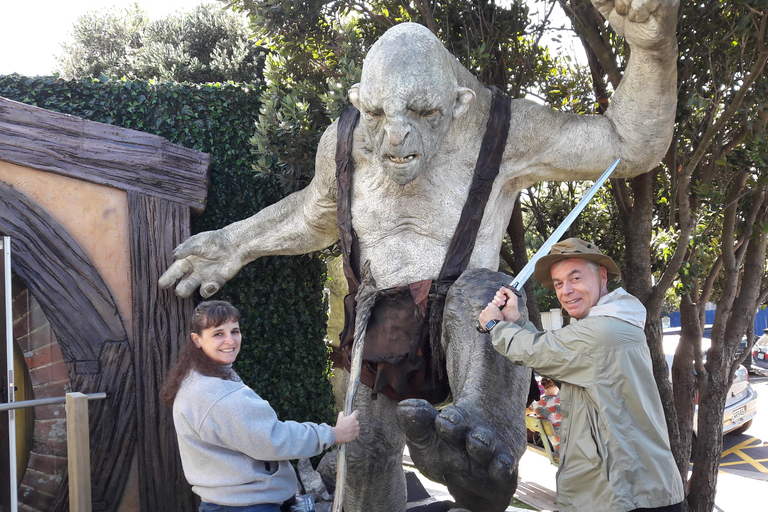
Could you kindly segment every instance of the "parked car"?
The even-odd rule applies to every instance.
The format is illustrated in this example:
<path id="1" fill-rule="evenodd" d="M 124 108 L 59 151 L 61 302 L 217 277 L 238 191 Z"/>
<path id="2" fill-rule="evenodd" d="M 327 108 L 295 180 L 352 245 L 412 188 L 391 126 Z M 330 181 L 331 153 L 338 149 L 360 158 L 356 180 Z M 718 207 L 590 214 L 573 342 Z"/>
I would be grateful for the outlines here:
<path id="1" fill-rule="evenodd" d="M 754 344 L 752 354 L 752 369 L 760 373 L 764 373 L 768 372 L 768 329 L 764 329 L 764 333 Z"/>
<path id="2" fill-rule="evenodd" d="M 749 372 L 753 373 L 753 356 L 751 349 L 742 362 Z M 747 338 L 745 334 L 742 339 L 736 351 L 736 358 L 740 357 L 746 349 L 747 345 Z M 754 337 L 755 341 L 754 345 L 758 338 L 756 335 Z"/>
<path id="3" fill-rule="evenodd" d="M 744 365 L 740 365 L 736 372 L 733 382 L 728 392 L 723 419 L 723 434 L 740 434 L 744 432 L 750 427 L 757 412 L 757 393 L 752 387 L 749 381 L 749 374 Z M 674 355 L 680 336 L 680 328 L 664 329 L 663 343 L 664 351 L 671 376 L 671 367 Z M 710 329 L 705 328 L 702 344 L 702 350 L 706 351 L 711 344 Z M 698 430 L 698 402 L 694 413 L 693 430 L 695 434 Z"/>

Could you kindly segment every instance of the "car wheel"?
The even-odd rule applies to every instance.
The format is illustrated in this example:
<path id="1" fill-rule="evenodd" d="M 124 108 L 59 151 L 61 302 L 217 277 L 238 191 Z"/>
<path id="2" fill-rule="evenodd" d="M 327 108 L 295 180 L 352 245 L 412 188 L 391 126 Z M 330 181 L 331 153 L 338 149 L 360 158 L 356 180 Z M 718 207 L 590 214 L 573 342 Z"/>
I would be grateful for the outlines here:
<path id="1" fill-rule="evenodd" d="M 736 435 L 744 433 L 751 425 L 752 421 L 752 419 L 751 419 L 736 429 L 728 433 L 727 435 Z"/>

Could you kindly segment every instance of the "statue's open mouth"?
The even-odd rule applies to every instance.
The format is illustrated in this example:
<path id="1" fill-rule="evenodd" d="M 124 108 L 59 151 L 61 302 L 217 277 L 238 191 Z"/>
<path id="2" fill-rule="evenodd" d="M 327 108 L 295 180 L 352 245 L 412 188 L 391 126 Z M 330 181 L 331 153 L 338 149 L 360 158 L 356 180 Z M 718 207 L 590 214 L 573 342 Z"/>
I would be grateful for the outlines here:
<path id="1" fill-rule="evenodd" d="M 387 157 L 390 163 L 394 164 L 399 165 L 407 164 L 418 158 L 418 154 L 412 154 L 404 157 L 400 157 L 389 155 Z"/>

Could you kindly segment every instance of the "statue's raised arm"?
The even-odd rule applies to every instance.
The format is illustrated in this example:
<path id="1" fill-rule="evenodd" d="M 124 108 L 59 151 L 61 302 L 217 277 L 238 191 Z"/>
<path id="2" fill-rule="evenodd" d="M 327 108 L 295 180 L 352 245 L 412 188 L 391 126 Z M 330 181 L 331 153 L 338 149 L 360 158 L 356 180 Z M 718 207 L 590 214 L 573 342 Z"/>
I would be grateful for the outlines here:
<path id="1" fill-rule="evenodd" d="M 513 158 L 522 156 L 527 162 L 527 168 L 513 166 L 511 175 L 531 177 L 531 183 L 543 179 L 560 180 L 593 179 L 615 159 L 621 156 L 622 162 L 614 177 L 629 177 L 648 171 L 658 164 L 667 150 L 673 134 L 676 105 L 677 43 L 675 33 L 679 0 L 621 0 L 613 1 L 593 0 L 593 5 L 597 8 L 618 34 L 626 39 L 631 51 L 622 80 L 611 98 L 609 107 L 604 116 L 557 113 L 545 106 L 533 105 L 517 109 L 520 113 L 520 132 L 530 132 L 540 144 L 531 143 L 523 146 L 522 155 L 516 153 Z M 519 141 L 512 137 L 509 144 L 519 146 Z"/>
<path id="2" fill-rule="evenodd" d="M 679 0 L 623 0 L 611 1 L 593 0 L 593 4 L 608 21 L 617 33 L 625 38 L 631 49 L 631 54 L 622 80 L 611 100 L 611 104 L 605 116 L 614 126 L 620 139 L 617 143 L 628 155 L 623 155 L 639 170 L 649 170 L 659 162 L 667 150 L 673 134 L 677 95 L 676 83 L 678 47 L 675 33 Z"/>

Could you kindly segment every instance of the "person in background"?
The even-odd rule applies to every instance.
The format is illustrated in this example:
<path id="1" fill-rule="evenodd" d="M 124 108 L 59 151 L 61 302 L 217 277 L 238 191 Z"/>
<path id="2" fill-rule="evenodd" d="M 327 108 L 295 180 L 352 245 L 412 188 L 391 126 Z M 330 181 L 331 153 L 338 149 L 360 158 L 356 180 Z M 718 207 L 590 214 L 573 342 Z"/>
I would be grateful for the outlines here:
<path id="1" fill-rule="evenodd" d="M 554 245 L 549 254 L 537 261 L 533 277 L 555 292 L 565 315 L 573 320 L 566 327 L 553 331 L 538 331 L 534 325 L 524 319 L 518 309 L 518 297 L 510 290 L 502 287 L 479 316 L 479 324 L 489 331 L 495 349 L 514 363 L 530 367 L 539 373 L 560 381 L 563 412 L 561 454 L 557 477 L 557 502 L 561 512 L 618 512 L 637 511 L 682 512 L 683 484 L 671 451 L 664 413 L 652 371 L 650 354 L 644 332 L 646 310 L 640 301 L 621 288 L 608 292 L 607 283 L 621 274 L 614 261 L 593 244 L 576 238 L 570 238 Z"/>
<path id="2" fill-rule="evenodd" d="M 539 401 L 535 402 L 531 407 L 534 415 L 539 418 L 547 420 L 552 424 L 555 433 L 554 438 L 550 438 L 554 450 L 559 452 L 560 442 L 560 428 L 562 419 L 561 406 L 559 392 L 559 387 L 555 384 L 553 380 L 544 376 L 541 380 L 541 384 L 544 389 L 544 393 Z"/>
<path id="3" fill-rule="evenodd" d="M 191 319 L 190 333 L 177 363 L 170 373 L 161 392 L 161 398 L 173 408 L 173 416 L 184 473 L 193 490 L 201 499 L 200 512 L 279 512 L 282 504 L 293 498 L 298 487 L 298 480 L 289 459 L 313 457 L 337 443 L 348 443 L 359 435 L 358 410 L 347 416 L 339 413 L 336 427 L 308 422 L 280 421 L 269 403 L 244 384 L 232 368 L 241 347 L 240 312 L 225 301 L 206 301 L 197 306 Z"/>

